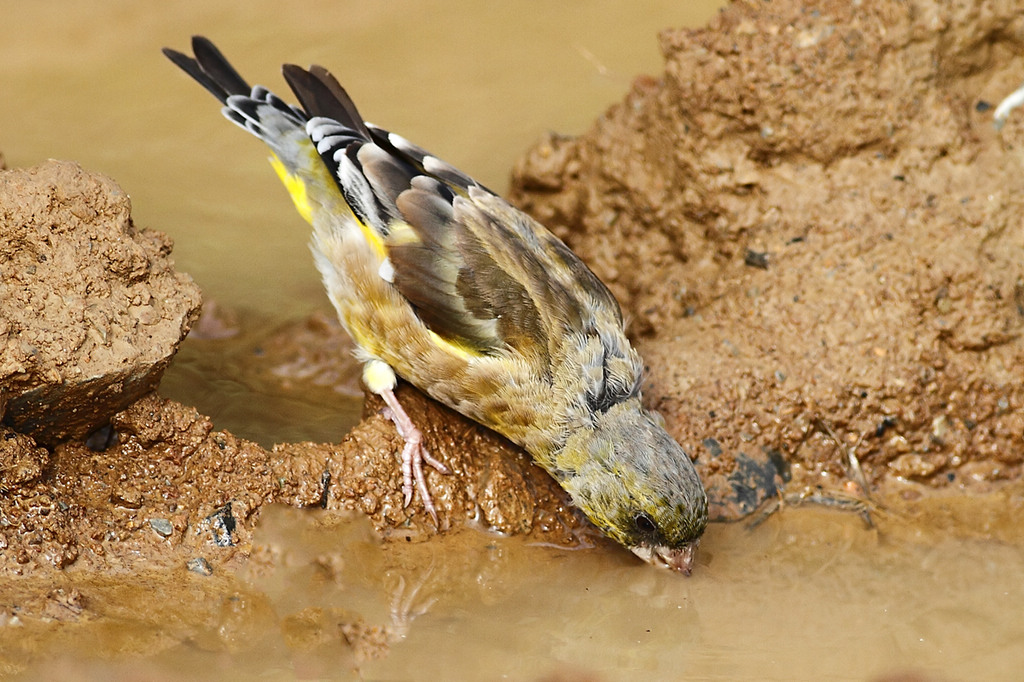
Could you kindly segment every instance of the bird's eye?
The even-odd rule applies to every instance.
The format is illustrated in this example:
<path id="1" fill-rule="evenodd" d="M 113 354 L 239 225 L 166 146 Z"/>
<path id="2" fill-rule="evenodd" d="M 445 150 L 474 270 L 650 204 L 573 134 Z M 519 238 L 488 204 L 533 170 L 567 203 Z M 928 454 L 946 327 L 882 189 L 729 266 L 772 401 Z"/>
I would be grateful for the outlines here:
<path id="1" fill-rule="evenodd" d="M 646 513 L 641 512 L 635 515 L 633 520 L 635 526 L 638 531 L 644 534 L 650 534 L 657 531 L 657 526 L 651 517 Z"/>

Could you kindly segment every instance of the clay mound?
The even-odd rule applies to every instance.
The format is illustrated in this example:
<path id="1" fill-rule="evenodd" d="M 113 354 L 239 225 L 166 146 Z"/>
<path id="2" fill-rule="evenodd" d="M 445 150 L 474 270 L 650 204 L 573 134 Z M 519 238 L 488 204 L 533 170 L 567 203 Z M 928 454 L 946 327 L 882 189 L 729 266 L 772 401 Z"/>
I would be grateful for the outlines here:
<path id="1" fill-rule="evenodd" d="M 1024 456 L 1024 229 L 1023 116 L 1017 114 L 998 135 L 987 108 L 1017 87 L 1024 75 L 1024 21 L 1013 3 L 985 3 L 985 9 L 921 1 L 908 3 L 821 2 L 813 11 L 795 5 L 731 4 L 706 29 L 665 31 L 660 38 L 668 66 L 663 79 L 638 78 L 624 104 L 612 108 L 580 139 L 547 138 L 517 167 L 512 198 L 565 239 L 612 288 L 632 317 L 630 329 L 651 369 L 646 396 L 666 415 L 670 430 L 696 455 L 706 484 L 744 480 L 742 461 L 752 460 L 816 484 L 838 486 L 857 457 L 871 482 L 893 477 L 935 484 L 983 487 L 993 480 L 1019 477 Z"/>
<path id="2" fill-rule="evenodd" d="M 52 444 L 71 437 L 82 437 L 154 387 L 198 313 L 201 296 L 190 276 L 175 272 L 170 257 L 171 243 L 162 233 L 134 228 L 129 197 L 110 179 L 69 162 L 50 161 L 34 168 L 0 172 L 0 410 L 4 423 L 33 436 L 39 443 Z"/>

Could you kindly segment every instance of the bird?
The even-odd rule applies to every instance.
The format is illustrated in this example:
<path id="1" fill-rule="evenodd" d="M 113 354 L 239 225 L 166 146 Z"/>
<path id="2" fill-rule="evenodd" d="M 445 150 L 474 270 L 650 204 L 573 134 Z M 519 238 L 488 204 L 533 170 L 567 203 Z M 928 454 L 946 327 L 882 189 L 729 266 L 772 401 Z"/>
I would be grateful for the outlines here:
<path id="1" fill-rule="evenodd" d="M 270 161 L 302 217 L 312 226 L 311 250 L 329 298 L 355 345 L 366 388 L 383 399 L 386 413 L 405 442 L 401 456 L 403 504 L 408 507 L 416 491 L 436 525 L 438 517 L 428 487 L 425 466 L 447 475 L 450 470 L 424 447 L 422 434 L 394 396 L 399 377 L 451 408 L 519 445 L 567 491 L 574 504 L 605 534 L 647 562 L 689 575 L 700 539 L 708 523 L 708 498 L 690 456 L 665 430 L 661 416 L 642 406 L 643 361 L 627 338 L 621 308 L 610 290 L 562 241 L 541 224 L 463 172 L 398 135 L 365 121 L 344 88 L 323 66 L 283 65 L 283 76 L 299 103 L 291 105 L 261 85 L 250 86 L 209 38 L 193 36 L 191 55 L 164 47 L 163 54 L 221 102 L 223 115 L 270 147 Z"/>

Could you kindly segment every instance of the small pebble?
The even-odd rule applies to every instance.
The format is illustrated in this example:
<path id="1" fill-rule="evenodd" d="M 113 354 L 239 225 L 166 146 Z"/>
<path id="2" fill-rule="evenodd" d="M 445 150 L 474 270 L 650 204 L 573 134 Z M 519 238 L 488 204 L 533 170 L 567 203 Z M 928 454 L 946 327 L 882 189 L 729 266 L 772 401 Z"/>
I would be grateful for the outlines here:
<path id="1" fill-rule="evenodd" d="M 214 569 L 204 557 L 196 557 L 191 559 L 187 563 L 187 567 L 189 571 L 200 575 L 207 576 L 211 575 Z"/>
<path id="2" fill-rule="evenodd" d="M 168 537 L 173 533 L 174 529 L 172 524 L 169 520 L 160 518 L 153 518 L 149 520 L 150 525 L 155 532 L 164 538 Z"/>
<path id="3" fill-rule="evenodd" d="M 767 270 L 769 267 L 769 260 L 768 253 L 755 251 L 751 249 L 747 249 L 744 256 L 744 263 L 748 266 Z"/>
<path id="4" fill-rule="evenodd" d="M 715 458 L 721 455 L 723 451 L 719 442 L 715 439 L 711 437 L 703 439 L 702 444 L 708 451 L 711 457 Z"/>

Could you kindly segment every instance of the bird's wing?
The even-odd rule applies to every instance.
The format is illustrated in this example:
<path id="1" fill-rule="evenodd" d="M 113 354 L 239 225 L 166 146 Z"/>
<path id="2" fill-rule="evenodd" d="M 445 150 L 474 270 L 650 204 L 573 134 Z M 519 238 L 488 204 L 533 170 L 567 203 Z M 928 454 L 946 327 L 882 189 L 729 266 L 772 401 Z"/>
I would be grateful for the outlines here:
<path id="1" fill-rule="evenodd" d="M 364 122 L 344 90 L 326 70 L 315 66 L 308 70 L 288 64 L 283 73 L 309 116 L 306 130 L 357 219 L 375 231 L 386 255 L 379 274 L 393 284 L 431 331 L 468 352 L 486 355 L 511 351 L 528 360 L 547 361 L 552 340 L 572 333 L 588 335 L 601 317 L 621 328 L 621 315 L 617 302 L 600 280 L 553 234 L 463 173 L 398 136 Z"/>

